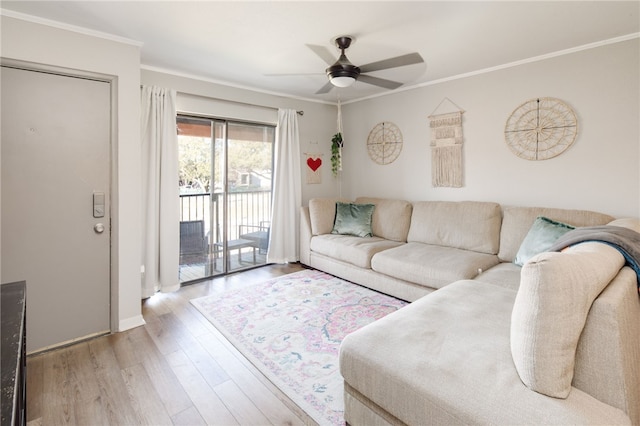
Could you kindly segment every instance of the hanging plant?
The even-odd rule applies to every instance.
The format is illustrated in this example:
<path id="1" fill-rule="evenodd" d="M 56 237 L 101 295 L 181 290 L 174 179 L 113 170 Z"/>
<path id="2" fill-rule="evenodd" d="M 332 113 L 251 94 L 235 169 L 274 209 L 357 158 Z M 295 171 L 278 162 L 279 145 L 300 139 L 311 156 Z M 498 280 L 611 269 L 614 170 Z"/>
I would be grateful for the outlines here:
<path id="1" fill-rule="evenodd" d="M 337 177 L 338 173 L 341 169 L 341 149 L 343 145 L 342 134 L 339 132 L 332 137 L 331 154 L 332 174 L 333 172 L 334 177 Z"/>

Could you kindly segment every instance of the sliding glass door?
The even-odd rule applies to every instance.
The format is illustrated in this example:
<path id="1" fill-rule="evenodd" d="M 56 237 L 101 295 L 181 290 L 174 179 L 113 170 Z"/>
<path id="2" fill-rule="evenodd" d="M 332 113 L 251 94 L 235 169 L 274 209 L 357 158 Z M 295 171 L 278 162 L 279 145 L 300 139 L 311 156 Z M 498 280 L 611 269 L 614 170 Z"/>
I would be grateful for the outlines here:
<path id="1" fill-rule="evenodd" d="M 180 115 L 177 120 L 180 166 L 180 279 L 183 283 L 253 267 L 266 263 L 270 225 L 273 153 L 275 130 L 273 126 L 185 116 Z"/>

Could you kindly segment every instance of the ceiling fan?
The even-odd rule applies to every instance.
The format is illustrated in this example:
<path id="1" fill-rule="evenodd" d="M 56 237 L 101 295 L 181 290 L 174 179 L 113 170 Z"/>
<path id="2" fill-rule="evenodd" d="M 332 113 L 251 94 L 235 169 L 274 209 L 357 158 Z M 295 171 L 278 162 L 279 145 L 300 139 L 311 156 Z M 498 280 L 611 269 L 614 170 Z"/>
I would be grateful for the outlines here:
<path id="1" fill-rule="evenodd" d="M 354 38 L 350 36 L 340 36 L 335 39 L 336 46 L 340 49 L 341 54 L 336 62 L 333 56 L 325 46 L 307 45 L 330 66 L 325 71 L 330 81 L 317 91 L 316 94 L 322 94 L 327 93 L 334 87 L 347 87 L 353 84 L 357 80 L 366 83 L 393 90 L 399 87 L 404 83 L 380 78 L 365 74 L 376 71 L 416 64 L 425 62 L 418 52 L 416 52 L 363 65 L 359 67 L 351 63 L 345 54 L 345 51 L 351 44 Z"/>

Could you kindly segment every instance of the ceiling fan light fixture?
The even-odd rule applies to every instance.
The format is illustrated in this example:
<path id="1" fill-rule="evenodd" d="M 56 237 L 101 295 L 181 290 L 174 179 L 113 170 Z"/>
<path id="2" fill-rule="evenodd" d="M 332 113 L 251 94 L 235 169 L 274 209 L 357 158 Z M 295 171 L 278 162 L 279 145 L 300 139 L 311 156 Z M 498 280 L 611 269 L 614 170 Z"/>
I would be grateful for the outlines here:
<path id="1" fill-rule="evenodd" d="M 351 86 L 356 80 L 354 77 L 346 76 L 338 76 L 334 77 L 331 77 L 330 80 L 333 85 L 340 88 L 343 88 Z"/>
<path id="2" fill-rule="evenodd" d="M 343 54 L 337 62 L 326 70 L 326 74 L 333 85 L 340 88 L 351 86 L 357 79 L 360 73 L 360 68 L 351 64 Z"/>

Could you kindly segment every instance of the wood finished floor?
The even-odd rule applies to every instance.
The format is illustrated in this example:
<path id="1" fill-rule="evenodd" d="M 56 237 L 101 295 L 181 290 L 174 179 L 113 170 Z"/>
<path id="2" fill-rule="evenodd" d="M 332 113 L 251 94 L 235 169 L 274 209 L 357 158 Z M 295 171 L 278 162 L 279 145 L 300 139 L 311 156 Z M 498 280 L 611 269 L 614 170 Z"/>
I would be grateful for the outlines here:
<path id="1" fill-rule="evenodd" d="M 303 269 L 299 264 L 271 265 L 184 287 L 173 293 L 157 295 L 143 302 L 142 310 L 146 325 L 123 332 L 97 338 L 43 354 L 30 356 L 27 363 L 27 419 L 29 425 L 310 425 L 316 424 L 257 370 L 189 303 L 190 299 L 256 283 Z"/>
<path id="2" fill-rule="evenodd" d="M 223 259 L 218 258 L 217 261 L 213 261 L 202 255 L 186 255 L 180 257 L 179 274 L 179 279 L 181 283 L 187 282 L 200 279 L 204 276 L 217 274 L 222 272 L 223 264 Z M 266 264 L 266 254 L 262 253 L 257 249 L 253 251 L 251 248 L 244 248 L 239 250 L 235 249 L 231 250 L 229 259 L 230 263 L 229 268 L 230 272 Z M 213 272 L 206 272 L 211 268 Z M 255 261 L 252 259 L 255 254 Z"/>

